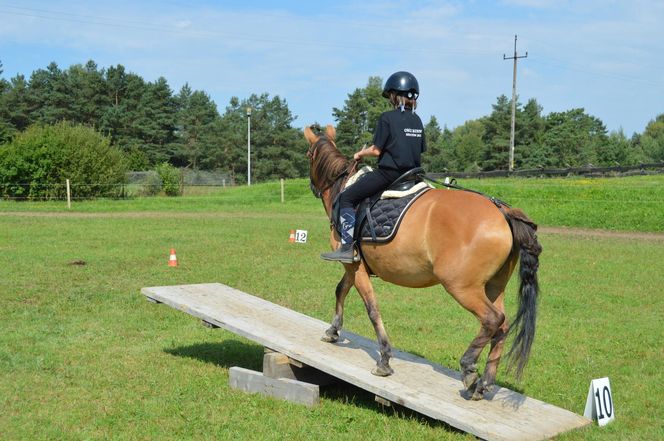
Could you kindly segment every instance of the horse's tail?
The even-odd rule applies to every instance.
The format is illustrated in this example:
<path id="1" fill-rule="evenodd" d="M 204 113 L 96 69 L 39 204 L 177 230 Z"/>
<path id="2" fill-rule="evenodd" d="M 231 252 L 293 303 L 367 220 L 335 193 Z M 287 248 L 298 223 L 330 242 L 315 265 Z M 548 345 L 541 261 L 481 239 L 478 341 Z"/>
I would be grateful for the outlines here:
<path id="1" fill-rule="evenodd" d="M 515 334 L 511 349 L 507 355 L 508 365 L 508 372 L 516 367 L 516 377 L 519 379 L 528 360 L 535 333 L 537 309 L 537 301 L 539 288 L 537 274 L 539 263 L 539 256 L 542 250 L 536 234 L 537 225 L 529 219 L 527 215 L 520 209 L 503 207 L 503 211 L 512 229 L 514 250 L 519 250 L 520 256 L 519 278 L 520 284 L 518 296 L 519 302 L 517 314 L 510 327 L 509 334 Z"/>

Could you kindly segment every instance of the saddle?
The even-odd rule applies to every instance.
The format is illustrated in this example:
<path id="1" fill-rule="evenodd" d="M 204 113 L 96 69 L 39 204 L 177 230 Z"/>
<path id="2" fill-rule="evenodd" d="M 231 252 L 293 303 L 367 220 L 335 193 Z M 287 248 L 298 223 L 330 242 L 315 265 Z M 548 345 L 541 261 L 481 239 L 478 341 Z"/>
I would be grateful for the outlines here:
<path id="1" fill-rule="evenodd" d="M 404 215 L 410 207 L 420 196 L 433 187 L 423 181 L 424 170 L 420 167 L 409 170 L 393 182 L 385 191 L 376 194 L 362 201 L 356 208 L 356 218 L 354 238 L 363 242 L 386 243 L 392 240 L 397 232 Z M 332 214 L 333 224 L 338 233 L 341 235 L 339 217 L 338 196 L 333 203 Z M 362 174 L 372 170 L 368 166 L 357 172 L 358 177 L 354 176 L 346 186 L 353 185 L 360 178 Z"/>

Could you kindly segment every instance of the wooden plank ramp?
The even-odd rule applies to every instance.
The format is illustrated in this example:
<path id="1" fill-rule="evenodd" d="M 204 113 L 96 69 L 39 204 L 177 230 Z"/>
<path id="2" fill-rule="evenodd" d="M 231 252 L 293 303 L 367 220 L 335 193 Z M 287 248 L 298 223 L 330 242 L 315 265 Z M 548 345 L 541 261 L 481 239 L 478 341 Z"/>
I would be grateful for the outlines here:
<path id="1" fill-rule="evenodd" d="M 395 350 L 391 362 L 395 373 L 388 377 L 377 377 L 370 373 L 380 355 L 375 341 L 343 330 L 337 344 L 324 343 L 320 340 L 329 324 L 219 283 L 201 284 L 142 288 L 141 292 L 150 300 L 165 304 L 199 318 L 205 322 L 225 329 L 365 390 L 385 399 L 446 423 L 451 426 L 487 440 L 536 440 L 547 439 L 567 431 L 583 427 L 592 422 L 587 418 L 499 386 L 486 400 L 472 401 L 464 398 L 460 373 L 411 354 Z"/>

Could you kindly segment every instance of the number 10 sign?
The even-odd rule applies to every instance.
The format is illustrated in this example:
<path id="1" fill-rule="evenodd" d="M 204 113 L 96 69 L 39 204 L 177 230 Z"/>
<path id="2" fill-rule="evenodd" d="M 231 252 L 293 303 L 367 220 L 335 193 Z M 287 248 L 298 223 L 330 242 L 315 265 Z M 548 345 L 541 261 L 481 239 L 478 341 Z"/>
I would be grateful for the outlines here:
<path id="1" fill-rule="evenodd" d="M 603 426 L 614 420 L 615 416 L 614 408 L 610 386 L 609 377 L 595 379 L 591 381 L 585 408 L 584 416 L 591 419 L 596 419 L 599 426 Z"/>

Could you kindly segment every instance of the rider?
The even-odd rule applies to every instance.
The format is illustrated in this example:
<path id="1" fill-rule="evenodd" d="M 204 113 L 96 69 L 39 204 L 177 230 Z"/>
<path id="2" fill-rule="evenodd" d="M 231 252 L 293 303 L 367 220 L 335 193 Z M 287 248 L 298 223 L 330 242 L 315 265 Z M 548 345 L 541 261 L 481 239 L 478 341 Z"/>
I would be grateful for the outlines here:
<path id="1" fill-rule="evenodd" d="M 368 148 L 362 149 L 354 154 L 354 160 L 359 161 L 366 156 L 378 156 L 378 168 L 365 174 L 353 185 L 344 190 L 339 197 L 341 229 L 341 245 L 336 251 L 322 254 L 322 259 L 351 263 L 355 260 L 353 242 L 355 223 L 355 206 L 366 198 L 384 190 L 401 175 L 409 170 L 420 166 L 421 153 L 426 150 L 426 145 L 422 121 L 415 112 L 420 89 L 417 80 L 410 72 L 400 71 L 391 75 L 385 83 L 382 96 L 389 99 L 395 109 L 382 113 L 374 131 L 373 144 Z"/>

